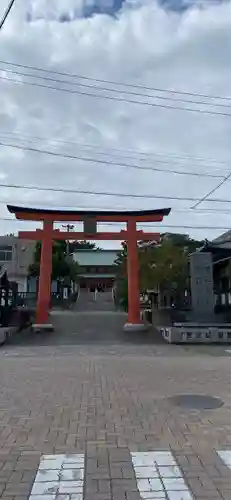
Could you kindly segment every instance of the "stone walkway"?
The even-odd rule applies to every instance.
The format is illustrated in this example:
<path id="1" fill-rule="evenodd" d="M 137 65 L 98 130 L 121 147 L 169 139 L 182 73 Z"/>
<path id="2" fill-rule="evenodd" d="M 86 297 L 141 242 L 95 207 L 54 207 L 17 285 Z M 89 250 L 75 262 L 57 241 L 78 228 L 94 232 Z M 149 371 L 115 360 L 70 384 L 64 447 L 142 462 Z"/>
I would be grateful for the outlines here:
<path id="1" fill-rule="evenodd" d="M 155 343 L 165 343 L 157 329 L 149 332 L 144 332 L 141 337 L 140 332 L 127 333 L 122 330 L 127 318 L 126 314 L 115 311 L 82 311 L 80 312 L 75 310 L 65 311 L 56 310 L 51 313 L 50 320 L 54 327 L 54 331 L 44 335 L 32 335 L 29 331 L 23 334 L 20 333 L 13 338 L 13 343 L 16 345 L 64 345 L 99 346 L 135 344 L 143 345 L 147 344 L 152 345 Z"/>
<path id="2" fill-rule="evenodd" d="M 121 342 L 105 344 L 101 341 L 98 345 L 57 345 L 3 346 L 0 351 L 0 498 L 7 500 L 26 500 L 31 494 L 31 500 L 122 500 L 159 499 L 174 500 L 231 499 L 231 356 L 222 348 L 213 346 L 204 348 L 143 344 Z M 212 410 L 196 410 L 178 407 L 168 398 L 180 394 L 203 394 L 220 398 L 224 404 L 220 408 Z"/>

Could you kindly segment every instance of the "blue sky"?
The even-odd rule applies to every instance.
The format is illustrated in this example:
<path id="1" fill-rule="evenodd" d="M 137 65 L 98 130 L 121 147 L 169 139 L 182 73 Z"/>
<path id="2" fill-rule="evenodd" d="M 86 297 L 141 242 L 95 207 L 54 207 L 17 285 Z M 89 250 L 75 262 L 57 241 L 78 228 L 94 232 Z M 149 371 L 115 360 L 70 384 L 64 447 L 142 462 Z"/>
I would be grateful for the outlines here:
<path id="1" fill-rule="evenodd" d="M 59 15 L 59 21 L 63 23 L 71 22 L 74 19 L 81 17 L 90 17 L 95 14 L 103 14 L 107 13 L 112 15 L 118 13 L 122 6 L 125 0 L 82 0 L 80 10 L 80 3 L 76 2 L 77 6 L 72 8 L 64 7 Z M 204 5 L 208 3 L 217 3 L 228 0 L 158 0 L 159 4 L 163 6 L 165 9 L 174 11 L 183 12 L 191 7 L 199 4 Z M 51 7 L 41 8 L 37 9 L 38 3 L 31 1 L 32 8 L 28 15 L 28 20 L 37 19 L 45 17 L 51 19 L 54 17 L 51 1 Z M 75 5 L 74 1 L 71 5 Z"/>

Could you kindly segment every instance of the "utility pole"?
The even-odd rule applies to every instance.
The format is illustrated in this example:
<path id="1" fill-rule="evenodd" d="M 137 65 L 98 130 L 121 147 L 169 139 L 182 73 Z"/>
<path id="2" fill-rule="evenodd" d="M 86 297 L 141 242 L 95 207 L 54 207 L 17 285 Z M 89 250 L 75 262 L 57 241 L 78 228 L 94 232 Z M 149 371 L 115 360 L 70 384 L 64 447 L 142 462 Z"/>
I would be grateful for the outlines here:
<path id="1" fill-rule="evenodd" d="M 70 224 L 65 224 L 67 225 L 62 225 L 63 228 L 67 228 L 66 229 L 68 233 L 72 230 L 74 229 L 74 225 Z M 67 257 L 69 257 L 69 248 L 70 248 L 69 244 L 69 240 L 68 238 L 66 245 L 66 249 Z"/>
<path id="2" fill-rule="evenodd" d="M 1 30 L 10 12 L 12 8 L 14 3 L 15 3 L 15 0 L 10 0 L 10 1 L 6 10 L 1 21 L 0 22 L 0 30 Z"/>
<path id="3" fill-rule="evenodd" d="M 70 248 L 69 239 L 67 239 L 66 244 L 66 261 L 70 264 L 71 261 L 70 256 Z M 71 224 L 67 223 L 69 224 L 65 224 L 61 226 L 66 229 L 68 233 L 73 230 L 75 226 Z M 70 280 L 70 286 L 71 284 L 71 278 Z M 73 284 L 72 286 L 72 292 L 73 290 Z"/>

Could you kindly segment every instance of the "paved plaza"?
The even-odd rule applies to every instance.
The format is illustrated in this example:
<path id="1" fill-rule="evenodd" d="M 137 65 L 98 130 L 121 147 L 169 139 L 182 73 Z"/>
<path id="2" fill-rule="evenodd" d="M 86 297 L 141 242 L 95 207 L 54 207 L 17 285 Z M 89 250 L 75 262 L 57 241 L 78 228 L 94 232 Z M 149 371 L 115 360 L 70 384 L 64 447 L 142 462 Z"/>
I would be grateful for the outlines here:
<path id="1" fill-rule="evenodd" d="M 34 337 L 24 334 L 9 345 L 2 346 L 0 350 L 0 497 L 5 500 L 54 500 L 124 500 L 159 499 L 174 500 L 231 499 L 231 355 L 224 346 L 172 346 L 162 343 L 154 331 L 146 337 L 129 338 L 120 331 L 124 317 L 119 314 L 79 314 L 74 313 L 55 313 L 53 319 L 57 333 Z M 219 407 L 214 409 L 192 408 L 177 406 L 170 397 L 184 394 L 212 396 L 221 399 Z"/>

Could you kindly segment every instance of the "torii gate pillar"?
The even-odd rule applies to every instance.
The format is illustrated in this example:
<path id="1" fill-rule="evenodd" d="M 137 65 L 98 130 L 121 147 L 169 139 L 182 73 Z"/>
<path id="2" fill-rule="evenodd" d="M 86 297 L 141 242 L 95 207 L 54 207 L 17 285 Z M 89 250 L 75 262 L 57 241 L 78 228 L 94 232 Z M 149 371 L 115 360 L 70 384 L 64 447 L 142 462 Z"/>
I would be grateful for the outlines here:
<path id="1" fill-rule="evenodd" d="M 140 297 L 139 274 L 139 268 L 138 253 L 137 244 L 136 227 L 136 223 L 135 219 L 130 219 L 127 224 L 127 231 L 128 235 L 127 244 L 128 253 L 127 258 L 127 264 L 128 286 L 128 321 L 126 325 L 125 324 L 125 329 L 132 329 L 137 326 L 144 326 L 141 324 L 140 311 Z"/>
<path id="2" fill-rule="evenodd" d="M 40 273 L 39 278 L 39 284 L 37 305 L 36 314 L 36 324 L 49 326 L 48 323 L 51 295 L 51 287 L 52 265 L 52 240 L 53 222 L 47 221 L 43 221 L 43 237 L 41 243 Z"/>

